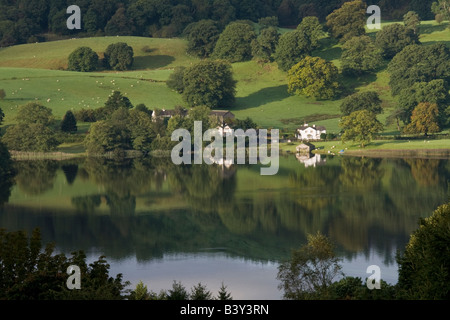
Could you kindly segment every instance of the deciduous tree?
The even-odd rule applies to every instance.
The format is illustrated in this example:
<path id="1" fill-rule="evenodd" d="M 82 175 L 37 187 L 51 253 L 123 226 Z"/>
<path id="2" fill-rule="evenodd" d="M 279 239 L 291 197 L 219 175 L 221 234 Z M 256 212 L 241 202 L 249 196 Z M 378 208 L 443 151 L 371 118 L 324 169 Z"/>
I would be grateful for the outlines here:
<path id="1" fill-rule="evenodd" d="M 69 55 L 68 62 L 68 70 L 74 71 L 87 72 L 96 71 L 98 64 L 98 55 L 91 48 L 87 47 L 79 47 Z"/>
<path id="2" fill-rule="evenodd" d="M 326 21 L 327 19 L 326 25 L 332 36 L 337 39 L 342 43 L 350 39 L 355 36 L 359 36 L 365 34 L 366 14 L 366 4 L 360 0 L 355 0 L 353 1 L 345 2 L 341 7 L 327 16 Z"/>
<path id="3" fill-rule="evenodd" d="M 338 75 L 338 68 L 332 63 L 318 57 L 313 57 L 307 56 L 289 70 L 288 75 L 288 91 L 293 94 L 304 95 L 308 97 L 314 97 L 320 99 L 330 99 L 336 96 L 339 90 Z"/>
<path id="4" fill-rule="evenodd" d="M 376 119 L 376 114 L 368 110 L 360 110 L 351 113 L 351 114 L 342 118 L 339 124 L 343 131 L 341 138 L 344 143 L 349 140 L 355 141 L 360 143 L 361 147 L 363 148 L 373 140 L 374 136 L 383 129 L 383 125 Z"/>
<path id="5" fill-rule="evenodd" d="M 251 43 L 256 37 L 255 32 L 251 26 L 245 23 L 237 22 L 231 22 L 220 35 L 215 47 L 213 54 L 214 58 L 226 60 L 230 62 L 238 62 L 251 59 L 252 55 Z"/>
<path id="6" fill-rule="evenodd" d="M 410 123 L 404 128 L 404 133 L 411 134 L 423 134 L 426 136 L 430 133 L 436 133 L 441 131 L 439 124 L 439 110 L 437 104 L 433 103 L 426 102 L 422 102 L 413 110 Z"/>
<path id="7" fill-rule="evenodd" d="M 121 71 L 130 69 L 134 61 L 134 53 L 132 47 L 123 42 L 118 43 L 110 44 L 107 48 L 104 54 L 104 60 L 108 68 Z"/>
<path id="8" fill-rule="evenodd" d="M 204 60 L 186 69 L 184 74 L 183 81 L 184 85 L 183 98 L 189 106 L 195 106 L 204 105 L 210 107 L 217 107 L 221 108 L 230 107 L 234 102 L 236 82 L 233 78 L 232 70 L 230 64 L 224 61 L 219 60 L 215 61 Z"/>
<path id="9" fill-rule="evenodd" d="M 367 72 L 373 71 L 381 65 L 382 60 L 380 51 L 368 36 L 361 36 L 357 37 L 354 37 L 346 42 L 342 47 L 341 63 L 342 71 L 347 74 L 360 75 Z"/>
<path id="10" fill-rule="evenodd" d="M 377 33 L 375 43 L 377 48 L 381 50 L 384 58 L 389 59 L 393 58 L 394 56 L 407 46 L 420 43 L 417 34 L 414 33 L 413 29 L 407 27 L 398 23 L 395 23 L 384 27 Z"/>
<path id="11" fill-rule="evenodd" d="M 283 290 L 283 294 L 284 298 L 292 300 L 309 299 L 318 299 L 322 298 L 326 299 L 328 295 L 328 290 L 335 277 L 341 274 L 341 267 L 339 264 L 340 259 L 336 256 L 334 244 L 324 235 L 319 233 L 315 235 L 308 235 L 306 244 L 299 249 L 292 252 L 290 260 L 281 264 L 278 268 L 277 279 L 281 281 L 279 288 Z"/>
<path id="12" fill-rule="evenodd" d="M 343 115 L 346 116 L 350 115 L 353 112 L 361 110 L 367 110 L 372 112 L 378 114 L 382 113 L 381 103 L 382 103 L 378 93 L 374 91 L 368 91 L 366 92 L 362 92 L 356 93 L 345 98 L 341 104 L 340 109 Z"/>

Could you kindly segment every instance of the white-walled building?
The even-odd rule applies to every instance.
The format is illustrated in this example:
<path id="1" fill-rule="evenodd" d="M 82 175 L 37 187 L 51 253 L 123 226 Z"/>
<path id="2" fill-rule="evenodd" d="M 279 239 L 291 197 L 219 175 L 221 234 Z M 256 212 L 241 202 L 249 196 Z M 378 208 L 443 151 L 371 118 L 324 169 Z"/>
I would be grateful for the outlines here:
<path id="1" fill-rule="evenodd" d="M 306 124 L 301 127 L 297 129 L 296 135 L 297 139 L 302 140 L 318 140 L 322 139 L 320 137 L 322 133 L 326 133 L 326 127 L 322 126 L 311 125 Z"/>

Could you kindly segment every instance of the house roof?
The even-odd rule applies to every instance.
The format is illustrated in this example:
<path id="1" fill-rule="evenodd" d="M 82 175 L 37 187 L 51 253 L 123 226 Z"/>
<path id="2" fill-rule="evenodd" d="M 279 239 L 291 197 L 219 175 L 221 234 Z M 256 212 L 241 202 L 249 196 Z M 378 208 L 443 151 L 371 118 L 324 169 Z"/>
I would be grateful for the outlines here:
<path id="1" fill-rule="evenodd" d="M 326 127 L 318 125 L 310 125 L 306 124 L 302 126 L 297 129 L 302 131 L 308 129 L 306 128 L 311 128 L 316 130 L 320 130 L 321 131 L 326 130 Z"/>
<path id="2" fill-rule="evenodd" d="M 210 114 L 214 116 L 216 116 L 226 118 L 233 118 L 236 116 L 233 113 L 227 110 L 212 110 Z"/>

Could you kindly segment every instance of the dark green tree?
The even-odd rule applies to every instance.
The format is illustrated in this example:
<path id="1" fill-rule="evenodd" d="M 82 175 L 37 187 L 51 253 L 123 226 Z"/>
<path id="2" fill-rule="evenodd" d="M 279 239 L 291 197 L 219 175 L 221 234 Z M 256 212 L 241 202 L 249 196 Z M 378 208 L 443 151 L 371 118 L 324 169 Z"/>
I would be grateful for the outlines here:
<path id="1" fill-rule="evenodd" d="M 419 34 L 419 30 L 420 24 L 421 21 L 419 16 L 416 12 L 412 11 L 408 11 L 403 17 L 403 21 L 405 26 L 410 29 L 414 31 L 414 34 Z"/>
<path id="2" fill-rule="evenodd" d="M 203 283 L 198 283 L 198 284 L 191 288 L 191 292 L 190 292 L 189 296 L 191 300 L 212 300 L 213 296 L 211 292 L 207 289 L 206 285 L 201 284 Z"/>
<path id="3" fill-rule="evenodd" d="M 437 208 L 430 217 L 421 219 L 419 224 L 419 228 L 413 232 L 407 245 L 403 253 L 398 254 L 397 258 L 397 262 L 399 266 L 399 273 L 398 286 L 405 299 L 446 300 L 450 299 L 450 257 L 449 253 L 450 233 L 450 202 Z"/>
<path id="4" fill-rule="evenodd" d="M 215 21 L 211 20 L 203 20 L 192 24 L 187 27 L 187 33 L 188 45 L 187 52 L 198 57 L 202 58 L 206 58 L 210 56 L 213 52 L 218 39 L 219 39 L 220 31 Z"/>
<path id="5" fill-rule="evenodd" d="M 128 97 L 122 95 L 120 91 L 114 91 L 109 97 L 104 106 L 104 110 L 103 110 L 105 115 L 108 116 L 112 115 L 113 112 L 121 108 L 130 109 L 134 107 Z"/>
<path id="6" fill-rule="evenodd" d="M 1 141 L 7 145 L 8 149 L 18 151 L 26 151 L 43 152 L 54 151 L 59 144 L 58 140 L 56 139 L 55 132 L 50 128 L 40 123 L 22 123 L 8 127 Z"/>
<path id="7" fill-rule="evenodd" d="M 420 44 L 418 37 L 418 35 L 414 33 L 414 30 L 403 25 L 398 23 L 394 23 L 384 27 L 384 28 L 377 33 L 375 43 L 377 48 L 381 50 L 384 58 L 389 59 L 393 58 L 396 54 L 403 50 L 406 46 L 416 44 Z"/>
<path id="8" fill-rule="evenodd" d="M 415 83 L 410 87 L 403 89 L 398 96 L 398 107 L 403 111 L 401 119 L 404 123 L 409 123 L 413 110 L 419 103 L 424 102 L 436 103 L 439 110 L 439 123 L 442 127 L 446 125 L 446 117 L 445 110 L 450 103 L 450 99 L 449 88 L 443 79 L 439 79 L 437 80 L 433 80 L 429 82 L 419 82 Z"/>
<path id="9" fill-rule="evenodd" d="M 427 46 L 411 45 L 406 47 L 393 58 L 388 67 L 390 75 L 390 83 L 393 96 L 400 94 L 401 90 L 412 86 L 417 82 L 429 82 L 433 80 L 441 79 L 448 83 L 450 79 L 450 50 L 444 43 L 438 43 Z"/>
<path id="10" fill-rule="evenodd" d="M 166 83 L 169 88 L 178 92 L 179 93 L 183 93 L 184 89 L 184 84 L 183 80 L 186 67 L 182 66 L 179 66 L 174 69 L 174 72 L 170 74 L 169 78 Z"/>
<path id="11" fill-rule="evenodd" d="M 275 53 L 276 47 L 278 43 L 280 35 L 277 29 L 273 27 L 267 27 L 262 30 L 260 34 L 256 39 L 252 41 L 252 55 L 264 61 L 273 61 L 273 54 Z"/>
<path id="12" fill-rule="evenodd" d="M 104 54 L 104 60 L 107 67 L 111 69 L 121 71 L 130 69 L 134 61 L 134 52 L 132 47 L 123 42 L 112 44 L 108 46 Z"/>
<path id="13" fill-rule="evenodd" d="M 228 25 L 220 35 L 213 52 L 213 57 L 217 59 L 222 59 L 231 62 L 237 62 L 249 60 L 252 56 L 251 42 L 256 38 L 255 32 L 251 26 L 245 23 L 237 22 L 233 22 Z"/>
<path id="14" fill-rule="evenodd" d="M 69 55 L 68 62 L 68 70 L 74 71 L 87 72 L 96 71 L 98 64 L 98 55 L 91 48 L 87 47 L 79 47 Z"/>
<path id="15" fill-rule="evenodd" d="M 130 21 L 126 15 L 126 11 L 124 7 L 119 7 L 115 13 L 108 22 L 105 27 L 105 34 L 111 36 L 129 36 L 133 34 L 133 25 Z"/>
<path id="16" fill-rule="evenodd" d="M 180 282 L 174 281 L 171 289 L 168 290 L 167 295 L 167 300 L 178 300 L 176 301 L 184 300 L 188 300 L 189 298 L 189 294 L 186 289 L 184 285 Z"/>
<path id="17" fill-rule="evenodd" d="M 306 43 L 308 44 L 307 50 L 310 54 L 315 49 L 319 48 L 319 41 L 324 35 L 323 27 L 320 23 L 318 18 L 314 16 L 307 16 L 302 19 L 301 23 L 297 26 L 297 31 L 304 35 Z"/>
<path id="18" fill-rule="evenodd" d="M 232 300 L 232 298 L 231 294 L 227 291 L 227 287 L 222 283 L 217 296 L 217 300 Z"/>
<path id="19" fill-rule="evenodd" d="M 16 173 L 15 169 L 13 167 L 13 162 L 10 154 L 6 146 L 0 141 L 0 207 L 6 202 L 7 202 L 11 193 L 11 190 L 14 183 L 13 179 Z"/>
<path id="20" fill-rule="evenodd" d="M 279 40 L 274 56 L 274 58 L 280 70 L 287 72 L 293 66 L 302 60 L 305 56 L 309 54 L 308 47 L 309 49 L 309 44 L 305 36 L 301 33 L 297 31 L 293 31 L 291 32 L 287 32 L 280 36 Z"/>
<path id="21" fill-rule="evenodd" d="M 346 116 L 350 115 L 352 112 L 362 110 L 367 110 L 372 112 L 378 114 L 382 113 L 381 100 L 378 93 L 374 91 L 369 91 L 363 92 L 356 93 L 345 98 L 341 104 L 340 108 L 342 115 Z"/>
<path id="22" fill-rule="evenodd" d="M 5 116 L 1 108 L 0 109 L 0 125 L 1 125 L 3 121 Z"/>
<path id="23" fill-rule="evenodd" d="M 61 131 L 66 132 L 70 132 L 72 133 L 77 131 L 77 122 L 75 117 L 72 111 L 70 110 L 68 110 L 64 116 L 61 123 Z"/>
<path id="24" fill-rule="evenodd" d="M 368 72 L 373 71 L 381 65 L 382 59 L 380 50 L 374 44 L 370 37 L 366 36 L 360 36 L 358 37 L 354 37 L 347 41 L 342 47 L 341 64 L 342 72 L 346 74 L 355 75 L 360 75 Z"/>
<path id="25" fill-rule="evenodd" d="M 233 78 L 232 70 L 230 64 L 224 61 L 210 61 L 204 60 L 186 69 L 184 74 L 183 81 L 184 85 L 183 98 L 189 106 L 195 106 L 204 105 L 210 107 L 217 107 L 222 108 L 229 107 L 234 104 L 236 82 Z"/>
<path id="26" fill-rule="evenodd" d="M 326 25 L 332 37 L 339 40 L 341 44 L 355 36 L 360 36 L 365 34 L 366 14 L 366 4 L 360 0 L 355 0 L 353 1 L 345 2 L 340 8 L 334 11 L 326 17 Z"/>
<path id="27" fill-rule="evenodd" d="M 25 105 L 20 106 L 16 115 L 15 120 L 20 124 L 29 124 L 38 123 L 47 126 L 52 124 L 54 120 L 51 109 L 42 105 L 37 103 L 32 102 Z"/>

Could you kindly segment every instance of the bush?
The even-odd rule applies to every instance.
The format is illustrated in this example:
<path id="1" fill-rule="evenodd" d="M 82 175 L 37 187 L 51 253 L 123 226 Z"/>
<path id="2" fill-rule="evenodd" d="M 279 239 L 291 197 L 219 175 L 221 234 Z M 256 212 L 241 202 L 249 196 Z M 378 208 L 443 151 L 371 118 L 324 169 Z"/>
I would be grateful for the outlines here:
<path id="1" fill-rule="evenodd" d="M 87 72 L 95 71 L 97 69 L 98 61 L 98 56 L 91 48 L 87 47 L 79 47 L 69 55 L 68 64 L 68 70 L 72 71 Z"/>

